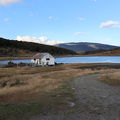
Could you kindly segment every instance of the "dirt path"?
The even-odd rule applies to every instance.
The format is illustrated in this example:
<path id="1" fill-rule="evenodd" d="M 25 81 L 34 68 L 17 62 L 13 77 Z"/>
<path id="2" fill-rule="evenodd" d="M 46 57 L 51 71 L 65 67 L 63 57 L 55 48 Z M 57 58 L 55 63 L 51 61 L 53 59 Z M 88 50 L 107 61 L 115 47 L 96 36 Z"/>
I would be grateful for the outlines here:
<path id="1" fill-rule="evenodd" d="M 113 87 L 106 84 L 100 82 L 95 79 L 98 79 L 100 75 L 98 74 L 95 75 L 90 75 L 76 79 L 73 83 L 73 87 L 75 87 L 75 92 L 76 96 L 78 99 L 78 103 L 81 109 L 80 109 L 79 113 L 84 115 L 85 116 L 87 116 L 85 120 L 87 119 L 88 120 L 120 120 L 120 87 Z M 83 118 L 82 120 L 84 120 L 84 117 Z"/>
<path id="2" fill-rule="evenodd" d="M 72 84 L 72 88 L 75 89 L 75 95 L 77 99 L 76 103 L 77 108 L 76 112 L 69 114 L 67 114 L 51 115 L 35 117 L 29 120 L 120 120 L 120 87 L 113 87 L 106 84 L 102 83 L 96 80 L 99 78 L 100 74 L 93 74 L 95 75 L 90 75 L 78 78 L 74 80 Z"/>

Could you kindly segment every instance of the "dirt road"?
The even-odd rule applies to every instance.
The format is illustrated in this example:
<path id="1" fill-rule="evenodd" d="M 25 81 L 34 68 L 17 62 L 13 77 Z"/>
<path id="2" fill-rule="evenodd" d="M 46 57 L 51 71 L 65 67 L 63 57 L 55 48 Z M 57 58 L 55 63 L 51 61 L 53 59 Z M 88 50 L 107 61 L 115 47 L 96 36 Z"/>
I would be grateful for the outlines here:
<path id="1" fill-rule="evenodd" d="M 90 75 L 81 77 L 74 80 L 73 79 L 72 85 L 71 85 L 74 90 L 75 88 L 75 96 L 77 100 L 74 105 L 78 107 L 77 108 L 75 112 L 70 114 L 61 113 L 58 115 L 53 115 L 39 116 L 31 118 L 30 120 L 120 120 L 120 87 L 116 87 L 110 86 L 106 84 L 102 83 L 96 80 L 99 78 L 100 74 L 93 74 L 95 75 Z"/>

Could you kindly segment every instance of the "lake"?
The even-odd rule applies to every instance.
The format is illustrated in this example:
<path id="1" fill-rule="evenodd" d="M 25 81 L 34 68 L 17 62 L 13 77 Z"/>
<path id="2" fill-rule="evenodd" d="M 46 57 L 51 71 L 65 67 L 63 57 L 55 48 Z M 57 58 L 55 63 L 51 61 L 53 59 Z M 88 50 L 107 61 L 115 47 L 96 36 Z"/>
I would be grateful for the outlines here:
<path id="1" fill-rule="evenodd" d="M 55 62 L 60 63 L 120 63 L 120 56 L 97 56 L 93 57 L 65 57 L 57 58 L 56 57 Z M 17 64 L 22 62 L 23 63 L 31 63 L 31 60 L 29 59 L 26 59 L 22 60 L 12 60 L 12 62 L 17 63 Z M 0 61 L 0 66 L 5 65 L 10 61 L 8 60 L 3 60 L 5 61 Z"/>
<path id="2" fill-rule="evenodd" d="M 93 57 L 68 57 L 60 58 L 56 58 L 56 62 L 61 63 L 120 63 L 120 56 L 97 56 Z"/>

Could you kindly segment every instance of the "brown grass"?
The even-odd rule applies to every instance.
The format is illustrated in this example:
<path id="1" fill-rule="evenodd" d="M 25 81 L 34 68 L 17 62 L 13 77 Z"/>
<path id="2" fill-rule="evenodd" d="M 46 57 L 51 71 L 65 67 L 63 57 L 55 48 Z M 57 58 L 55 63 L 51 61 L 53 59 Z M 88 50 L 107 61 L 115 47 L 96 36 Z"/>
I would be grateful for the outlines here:
<path id="1" fill-rule="evenodd" d="M 61 87 L 64 83 L 73 78 L 75 78 L 84 75 L 98 72 L 109 71 L 114 71 L 112 70 L 97 70 L 85 69 L 83 70 L 79 68 L 82 66 L 86 66 L 86 64 L 64 64 L 62 65 L 55 66 L 49 67 L 26 67 L 4 68 L 0 68 L 0 102 L 4 102 L 20 100 L 25 100 L 30 98 L 29 96 L 35 97 L 41 95 L 45 94 L 49 91 L 55 90 Z M 14 95 L 14 97 L 12 99 L 11 96 L 8 100 L 8 96 L 10 95 Z M 7 95 L 7 100 L 6 98 Z M 88 65 L 90 65 L 89 63 Z M 22 97 L 23 96 L 25 97 Z"/>
<path id="2" fill-rule="evenodd" d="M 120 86 L 120 70 L 118 70 L 115 72 L 104 74 L 102 75 L 99 80 L 110 85 L 116 86 Z"/>
<path id="3" fill-rule="evenodd" d="M 108 69 L 104 69 L 96 70 L 98 69 L 91 70 L 93 69 L 80 69 L 81 66 L 85 66 L 96 65 L 94 64 L 63 64 L 61 65 L 49 67 L 24 67 L 4 68 L 0 68 L 0 119 L 3 120 L 18 120 L 19 117 L 22 120 L 28 119 L 31 116 L 39 114 L 57 113 L 64 112 L 68 112 L 72 111 L 72 109 L 68 104 L 69 102 L 74 101 L 75 101 L 75 98 L 73 92 L 74 92 L 70 85 L 70 81 L 77 77 L 84 75 L 96 73 L 102 72 L 100 73 L 107 72 L 114 72 L 118 70 Z"/>

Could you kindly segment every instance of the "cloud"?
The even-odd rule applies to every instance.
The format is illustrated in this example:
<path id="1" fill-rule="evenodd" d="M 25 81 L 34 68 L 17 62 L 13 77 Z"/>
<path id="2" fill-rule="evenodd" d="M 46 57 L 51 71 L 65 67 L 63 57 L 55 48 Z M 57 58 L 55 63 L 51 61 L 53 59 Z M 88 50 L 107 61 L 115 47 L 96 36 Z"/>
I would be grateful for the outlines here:
<path id="1" fill-rule="evenodd" d="M 102 23 L 101 22 L 100 28 L 119 28 L 120 26 L 120 22 L 116 21 L 107 21 Z"/>
<path id="2" fill-rule="evenodd" d="M 51 20 L 53 19 L 53 16 L 49 16 L 48 19 Z"/>
<path id="3" fill-rule="evenodd" d="M 85 21 L 86 19 L 82 17 L 79 17 L 77 18 L 81 21 Z"/>
<path id="4" fill-rule="evenodd" d="M 5 22 L 9 22 L 10 19 L 8 18 L 4 18 L 3 22 L 4 21 Z"/>
<path id="5" fill-rule="evenodd" d="M 20 0 L 0 0 L 0 5 L 6 5 L 18 2 L 22 1 Z"/>
<path id="6" fill-rule="evenodd" d="M 90 1 L 97 2 L 97 0 L 96 0 L 92 0 Z"/>
<path id="7" fill-rule="evenodd" d="M 52 45 L 56 44 L 61 43 L 60 41 L 50 40 L 48 38 L 44 36 L 38 38 L 29 36 L 17 36 L 17 38 L 15 38 L 19 41 L 21 41 L 32 42 L 42 44 Z"/>
<path id="8" fill-rule="evenodd" d="M 73 34 L 78 35 L 82 35 L 86 33 L 84 32 L 76 32 Z"/>

